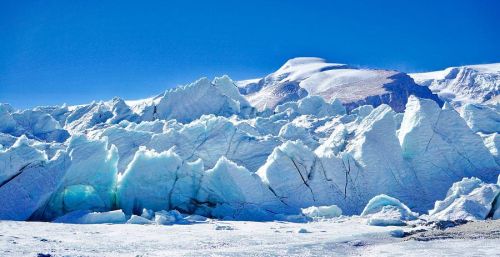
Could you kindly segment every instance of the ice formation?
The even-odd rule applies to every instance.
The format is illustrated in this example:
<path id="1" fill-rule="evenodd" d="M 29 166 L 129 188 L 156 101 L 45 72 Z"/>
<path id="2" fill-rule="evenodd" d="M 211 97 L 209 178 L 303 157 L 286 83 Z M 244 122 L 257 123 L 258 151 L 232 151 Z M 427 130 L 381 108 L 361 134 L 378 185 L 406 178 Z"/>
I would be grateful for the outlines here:
<path id="1" fill-rule="evenodd" d="M 489 184 L 485 183 L 479 179 L 474 177 L 472 178 L 465 178 L 458 182 L 454 183 L 443 200 L 436 202 L 434 209 L 430 210 L 429 214 L 432 219 L 441 220 L 483 220 L 489 217 L 491 218 L 498 219 L 498 214 L 496 208 L 498 208 L 498 198 L 500 195 L 500 185 L 496 184 Z"/>
<path id="2" fill-rule="evenodd" d="M 65 221 L 79 223 L 126 222 L 135 224 L 193 222 L 199 217 L 254 220 L 305 220 L 303 214 L 310 217 L 330 217 L 363 213 L 371 224 L 385 225 L 403 223 L 415 216 L 411 210 L 423 213 L 435 206 L 430 216 L 442 219 L 481 219 L 500 216 L 496 181 L 500 172 L 498 106 L 475 104 L 463 105 L 458 111 L 448 104 L 443 107 L 431 95 L 416 93 L 408 88 L 420 89 L 406 76 L 387 71 L 358 69 L 315 59 L 298 59 L 290 61 L 277 72 L 260 80 L 234 83 L 227 75 L 213 80 L 203 79 L 144 100 L 126 101 L 119 98 L 77 106 L 39 107 L 27 110 L 16 110 L 5 103 L 0 106 L 0 219 Z M 349 88 L 357 88 L 354 78 L 367 83 L 371 91 L 354 100 L 346 102 L 346 94 L 341 94 L 339 83 L 347 83 Z M 466 190 L 468 182 L 459 182 L 465 177 L 475 177 L 481 180 L 470 192 Z"/>
<path id="3" fill-rule="evenodd" d="M 126 217 L 122 210 L 117 210 L 106 212 L 91 212 L 87 210 L 80 210 L 74 211 L 69 213 L 54 220 L 54 222 L 59 223 L 87 224 L 119 223 L 118 224 L 126 222 Z"/>
<path id="4" fill-rule="evenodd" d="M 48 161 L 33 162 L 24 166 L 21 173 L 12 178 L 8 183 L 0 187 L 0 197 L 2 200 L 0 207 L 0 219 L 25 220 L 29 219 L 37 210 L 42 210 L 52 195 L 60 184 L 67 168 L 70 162 L 67 154 L 63 152 L 59 152 L 52 160 Z"/>
<path id="5" fill-rule="evenodd" d="M 491 153 L 487 149 L 479 135 L 474 133 L 456 111 L 450 105 L 445 105 L 443 109 L 439 108 L 437 104 L 428 100 L 410 97 L 399 132 L 399 136 L 404 158 L 410 163 L 417 178 L 418 184 L 422 186 L 423 191 L 421 197 L 432 198 L 436 195 L 444 195 L 451 184 L 465 177 L 475 176 L 492 182 L 498 175 L 499 167 Z"/>
<path id="6" fill-rule="evenodd" d="M 112 210 L 115 206 L 115 200 L 116 196 L 115 191 L 117 175 L 117 162 L 119 157 L 117 149 L 114 145 L 109 145 L 106 139 L 100 140 L 90 140 L 82 135 L 72 136 L 68 141 L 68 146 L 67 151 L 71 160 L 71 163 L 66 170 L 57 190 L 54 191 L 50 199 L 42 212 L 38 214 L 45 219 L 49 219 L 57 217 L 69 212 L 80 210 L 103 211 Z"/>
<path id="7" fill-rule="evenodd" d="M 461 111 L 461 115 L 464 119 L 473 132 L 478 133 L 478 132 L 486 134 L 496 133 L 500 133 L 500 115 L 499 111 L 500 109 L 500 105 L 495 106 L 489 105 L 467 104 L 463 106 Z"/>
<path id="8" fill-rule="evenodd" d="M 202 174 L 203 170 L 203 166 L 201 162 L 197 162 L 193 163 L 185 162 L 173 151 L 167 151 L 158 153 L 153 150 L 148 150 L 142 147 L 137 152 L 118 182 L 116 195 L 117 199 L 117 205 L 127 213 L 133 213 L 138 214 L 145 208 L 157 211 L 168 209 L 180 209 L 186 211 L 192 211 L 191 201 L 195 198 Z"/>
<path id="9" fill-rule="evenodd" d="M 214 205 L 216 206 L 212 215 L 222 217 L 240 215 L 241 210 L 264 208 L 272 209 L 274 213 L 279 213 L 281 204 L 271 191 L 254 172 L 253 174 L 245 168 L 238 165 L 228 160 L 225 157 L 221 157 L 213 169 L 207 170 L 203 177 L 199 192 L 197 197 L 198 201 Z M 216 208 L 220 206 L 223 208 Z"/>
<path id="10" fill-rule="evenodd" d="M 308 217 L 313 218 L 333 218 L 338 217 L 342 215 L 342 211 L 339 207 L 335 205 L 330 205 L 332 206 L 313 206 L 306 208 L 302 209 L 302 214 L 303 214 Z"/>
<path id="11" fill-rule="evenodd" d="M 141 216 L 135 215 L 131 215 L 131 216 L 127 221 L 126 223 L 129 224 L 135 224 L 139 225 L 152 224 L 152 223 L 153 222 L 148 219 Z"/>
<path id="12" fill-rule="evenodd" d="M 405 221 L 417 219 L 418 214 L 413 212 L 404 204 L 399 201 L 399 200 L 384 194 L 376 196 L 370 200 L 366 206 L 360 216 L 367 218 L 367 223 L 371 225 L 378 226 L 391 226 L 406 225 Z"/>

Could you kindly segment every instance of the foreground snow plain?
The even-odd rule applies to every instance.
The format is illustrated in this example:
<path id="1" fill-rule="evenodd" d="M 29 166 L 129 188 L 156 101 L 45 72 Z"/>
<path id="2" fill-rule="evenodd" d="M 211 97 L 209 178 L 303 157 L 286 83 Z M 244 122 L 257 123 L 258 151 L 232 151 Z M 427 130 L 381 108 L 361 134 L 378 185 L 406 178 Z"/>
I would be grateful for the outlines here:
<path id="1" fill-rule="evenodd" d="M 369 226 L 363 219 L 356 217 L 335 219 L 305 223 L 226 221 L 211 220 L 194 225 L 175 225 L 171 226 L 116 224 L 82 225 L 30 222 L 0 221 L 0 252 L 5 256 L 37 256 L 37 254 L 49 254 L 53 256 L 361 256 L 498 256 L 500 249 L 498 230 L 496 236 L 473 239 L 462 237 L 449 233 L 450 237 L 444 240 L 435 240 L 427 235 L 429 241 L 400 238 L 402 231 L 411 231 L 413 228 L 389 226 L 385 227 Z M 488 232 L 494 236 L 494 229 L 500 227 L 500 221 L 491 221 L 492 230 Z M 478 222 L 474 222 L 456 228 L 465 227 Z"/>

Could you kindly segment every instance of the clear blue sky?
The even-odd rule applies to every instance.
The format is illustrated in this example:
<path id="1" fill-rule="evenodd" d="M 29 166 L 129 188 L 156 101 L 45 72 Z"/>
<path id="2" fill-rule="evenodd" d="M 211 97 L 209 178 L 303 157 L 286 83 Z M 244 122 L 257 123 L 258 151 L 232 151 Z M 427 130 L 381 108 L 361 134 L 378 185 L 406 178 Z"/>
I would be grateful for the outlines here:
<path id="1" fill-rule="evenodd" d="M 404 71 L 424 71 L 465 64 L 500 62 L 500 0 L 443 1 L 272 1 L 66 1 L 42 1 L 2 0 L 0 4 L 0 102 L 8 102 L 19 109 L 38 105 L 87 103 L 94 99 L 109 99 L 116 95 L 128 99 L 140 98 L 159 93 L 170 87 L 190 82 L 202 76 L 210 77 L 227 74 L 236 79 L 259 77 L 273 71 L 289 58 L 300 56 L 318 56 L 333 62 L 341 62 L 368 67 L 398 69 Z"/>

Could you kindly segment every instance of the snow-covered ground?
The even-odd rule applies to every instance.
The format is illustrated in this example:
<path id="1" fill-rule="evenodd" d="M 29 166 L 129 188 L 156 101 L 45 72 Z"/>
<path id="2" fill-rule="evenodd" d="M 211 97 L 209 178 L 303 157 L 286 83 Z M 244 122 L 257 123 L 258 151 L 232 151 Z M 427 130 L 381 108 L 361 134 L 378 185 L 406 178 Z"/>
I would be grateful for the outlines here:
<path id="1" fill-rule="evenodd" d="M 190 225 L 177 225 L 169 226 L 118 224 L 80 225 L 32 222 L 0 221 L 0 251 L 3 256 L 35 256 L 39 254 L 49 254 L 53 256 L 361 256 L 498 256 L 500 252 L 500 241 L 499 237 L 500 221 L 489 221 L 490 226 L 480 226 L 480 231 L 493 236 L 473 239 L 459 236 L 452 231 L 459 229 L 473 229 L 484 222 L 476 222 L 438 232 L 451 237 L 440 240 L 427 235 L 428 241 L 422 239 L 416 240 L 401 236 L 403 230 L 410 231 L 410 227 L 383 227 L 367 226 L 361 218 L 340 218 L 335 220 L 319 221 L 307 223 L 269 222 L 223 221 L 211 220 L 205 223 Z"/>

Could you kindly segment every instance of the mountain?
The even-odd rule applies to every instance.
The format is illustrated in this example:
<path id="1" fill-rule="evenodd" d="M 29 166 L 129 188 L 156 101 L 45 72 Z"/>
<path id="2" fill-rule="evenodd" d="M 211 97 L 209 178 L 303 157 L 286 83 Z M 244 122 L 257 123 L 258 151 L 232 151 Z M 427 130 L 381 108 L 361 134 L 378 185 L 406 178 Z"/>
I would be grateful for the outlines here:
<path id="1" fill-rule="evenodd" d="M 500 63 L 493 63 L 495 64 L 473 65 L 447 68 L 443 70 L 430 72 L 409 74 L 418 84 L 429 87 L 433 93 L 438 94 L 441 99 L 455 103 L 457 105 L 462 105 L 466 103 L 490 103 L 495 104 L 500 102 Z"/>
<path id="2" fill-rule="evenodd" d="M 302 57 L 289 60 L 279 70 L 260 79 L 246 80 L 237 82 L 240 91 L 254 107 L 261 111 L 267 108 L 273 110 L 278 105 L 291 101 L 296 101 L 308 95 L 319 95 L 327 101 L 338 99 L 347 107 L 348 111 L 362 105 L 371 105 L 376 107 L 381 104 L 387 104 L 398 112 L 403 112 L 409 95 L 413 95 L 423 98 L 430 98 L 442 106 L 442 101 L 427 88 L 418 85 L 406 74 L 398 71 L 371 69 L 362 69 L 343 64 L 329 63 L 319 58 Z"/>

